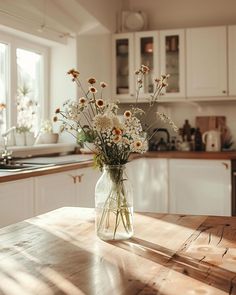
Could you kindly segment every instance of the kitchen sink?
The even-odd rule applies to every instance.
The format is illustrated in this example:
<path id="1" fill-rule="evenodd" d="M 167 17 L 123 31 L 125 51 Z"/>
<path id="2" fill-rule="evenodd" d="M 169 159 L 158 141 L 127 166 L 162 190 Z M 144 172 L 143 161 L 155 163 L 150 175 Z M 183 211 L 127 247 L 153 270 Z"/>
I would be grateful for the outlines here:
<path id="1" fill-rule="evenodd" d="M 51 166 L 53 165 L 48 165 L 32 164 L 22 163 L 14 162 L 12 163 L 7 164 L 3 163 L 0 163 L 0 172 L 14 172 L 19 171 L 30 170 L 39 168 L 47 166 Z"/>
<path id="2" fill-rule="evenodd" d="M 11 162 L 7 164 L 2 162 L 0 162 L 0 172 L 13 172 L 29 170 L 41 168 L 46 167 L 69 164 L 73 164 L 87 161 L 91 161 L 93 159 L 93 155 L 66 155 L 68 156 L 47 157 L 40 157 L 25 159 L 19 159 Z"/>

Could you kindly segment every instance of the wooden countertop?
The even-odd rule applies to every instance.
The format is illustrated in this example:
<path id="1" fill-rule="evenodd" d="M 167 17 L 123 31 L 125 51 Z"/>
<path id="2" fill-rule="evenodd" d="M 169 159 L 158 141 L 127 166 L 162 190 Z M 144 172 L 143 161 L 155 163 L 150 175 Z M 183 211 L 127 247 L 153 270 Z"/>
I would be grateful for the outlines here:
<path id="1" fill-rule="evenodd" d="M 131 160 L 141 158 L 156 158 L 177 159 L 189 159 L 226 160 L 231 160 L 236 159 L 236 151 L 224 152 L 193 152 L 167 151 L 165 152 L 148 152 L 144 154 L 133 154 L 130 158 Z M 56 173 L 88 167 L 92 167 L 94 163 L 90 160 L 76 163 L 59 165 L 50 167 L 44 167 L 36 169 L 14 172 L 4 172 L 3 169 L 0 173 L 0 183 L 5 182 L 23 179 L 31 177 L 39 176 Z"/>
<path id="2" fill-rule="evenodd" d="M 189 151 L 185 151 L 187 152 L 181 151 L 161 151 L 157 152 L 153 151 L 155 152 L 148 152 L 144 154 L 144 157 L 164 158 L 173 159 L 209 159 L 218 160 L 216 159 L 223 160 L 231 160 L 236 159 L 236 151 L 232 151 L 214 152 L 209 152 L 201 151 L 203 152 Z"/>
<path id="3" fill-rule="evenodd" d="M 94 229 L 94 210 L 82 208 L 61 208 L 48 213 L 4 228 L 0 230 L 0 294 L 8 295 L 47 294 L 51 295 L 60 294 L 76 295 L 83 294 L 129 294 L 159 294 L 168 295 L 207 294 L 217 295 L 228 294 L 236 294 L 236 217 L 219 217 L 176 215 L 145 213 L 135 213 L 134 218 L 134 237 L 127 241 L 111 242 L 105 242 L 96 237 Z"/>

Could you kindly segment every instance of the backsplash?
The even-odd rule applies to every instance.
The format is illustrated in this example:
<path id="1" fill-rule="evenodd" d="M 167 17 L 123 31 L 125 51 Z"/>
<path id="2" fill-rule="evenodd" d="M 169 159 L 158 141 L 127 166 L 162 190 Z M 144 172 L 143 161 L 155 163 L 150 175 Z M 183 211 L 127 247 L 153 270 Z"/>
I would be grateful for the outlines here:
<path id="1" fill-rule="evenodd" d="M 178 127 L 182 127 L 184 123 L 185 119 L 188 119 L 191 126 L 196 128 L 196 116 L 226 116 L 226 123 L 232 135 L 234 144 L 232 148 L 236 149 L 236 102 L 218 102 L 215 101 L 211 102 L 187 102 L 189 103 L 181 102 L 161 104 L 157 105 L 157 107 L 153 108 L 149 115 L 146 119 L 147 123 L 154 122 L 155 118 L 155 114 L 157 110 L 161 112 L 165 112 L 175 123 Z M 168 126 L 157 121 L 156 125 L 154 125 L 153 129 L 157 127 L 163 128 L 168 128 Z M 127 109 L 128 105 L 123 104 L 121 107 L 120 111 Z M 173 131 L 169 130 L 171 136 L 176 136 Z M 142 104 L 142 108 L 148 108 L 148 105 Z"/>

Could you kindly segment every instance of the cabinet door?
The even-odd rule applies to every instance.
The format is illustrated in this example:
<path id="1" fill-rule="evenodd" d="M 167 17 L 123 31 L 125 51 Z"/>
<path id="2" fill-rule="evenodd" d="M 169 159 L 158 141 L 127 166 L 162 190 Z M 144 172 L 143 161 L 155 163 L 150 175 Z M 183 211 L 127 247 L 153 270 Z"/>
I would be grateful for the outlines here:
<path id="1" fill-rule="evenodd" d="M 34 216 L 34 201 L 33 178 L 28 179 L 24 180 L 13 181 L 0 184 L 0 227 L 2 227 L 10 224 L 15 223 Z"/>
<path id="2" fill-rule="evenodd" d="M 236 85 L 235 81 L 236 73 L 236 27 L 235 25 L 233 26 L 229 26 L 228 31 L 229 35 L 228 33 L 229 48 L 228 46 L 229 53 L 228 54 L 229 60 L 228 65 L 229 63 L 229 95 L 231 95 L 235 96 L 236 94 Z"/>
<path id="3" fill-rule="evenodd" d="M 226 27 L 221 27 L 195 28 L 191 29 L 187 29 L 186 33 L 187 53 L 187 96 L 190 97 L 227 96 L 227 74 L 226 37 Z"/>
<path id="4" fill-rule="evenodd" d="M 35 203 L 36 215 L 44 213 L 61 207 L 68 206 L 76 206 L 76 177 L 75 179 L 76 171 L 72 171 L 57 173 L 43 176 L 35 177 Z"/>
<path id="5" fill-rule="evenodd" d="M 168 209 L 168 190 L 167 159 L 155 159 L 139 159 L 131 161 L 127 166 L 127 170 L 128 176 L 132 184 L 134 192 L 134 210 L 141 212 L 160 212 L 165 213 Z"/>
<path id="6" fill-rule="evenodd" d="M 169 162 L 169 183 L 170 213 L 205 215 L 214 215 L 231 216 L 231 167 L 230 161 L 212 160 L 187 160 L 181 159 L 171 160 Z"/>
<path id="7" fill-rule="evenodd" d="M 147 98 L 149 98 L 151 93 L 153 93 L 153 84 L 154 78 L 159 77 L 159 55 L 160 57 L 159 48 L 159 33 L 155 31 L 148 32 L 141 32 L 135 33 L 135 70 L 139 69 L 141 65 L 147 65 L 150 69 L 149 74 L 144 76 L 144 81 L 143 86 L 140 90 L 140 97 L 139 101 L 147 101 Z"/>
<path id="8" fill-rule="evenodd" d="M 81 207 L 85 207 L 94 208 L 95 206 L 95 187 L 98 180 L 101 175 L 101 172 L 97 169 L 91 168 L 93 167 L 90 167 L 86 168 L 82 168 L 78 170 L 77 171 L 77 188 L 76 197 L 77 201 L 76 202 L 77 206 Z"/>
<path id="9" fill-rule="evenodd" d="M 160 48 L 161 56 L 161 74 L 169 74 L 170 76 L 168 80 L 168 86 L 166 87 L 166 91 L 163 101 L 165 98 L 180 97 L 185 97 L 185 30 L 165 30 L 160 32 L 160 42 L 161 50 Z"/>
<path id="10" fill-rule="evenodd" d="M 134 84 L 135 80 L 134 79 L 134 70 L 135 72 L 134 65 L 134 35 L 131 33 L 124 34 L 118 34 L 113 36 L 112 51 L 112 58 L 113 80 L 113 94 L 114 98 L 118 98 L 122 102 L 132 99 L 134 99 L 134 94 L 135 88 Z"/>

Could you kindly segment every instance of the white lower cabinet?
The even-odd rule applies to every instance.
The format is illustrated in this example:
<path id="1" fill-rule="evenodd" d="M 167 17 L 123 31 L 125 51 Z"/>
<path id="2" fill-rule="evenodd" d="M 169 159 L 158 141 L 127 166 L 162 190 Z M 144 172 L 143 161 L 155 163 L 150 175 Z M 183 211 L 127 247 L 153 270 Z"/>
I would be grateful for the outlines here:
<path id="1" fill-rule="evenodd" d="M 68 206 L 76 206 L 76 170 L 72 170 L 67 172 L 57 173 L 43 176 L 35 177 L 35 215 L 41 214 L 61 207 Z"/>
<path id="2" fill-rule="evenodd" d="M 0 183 L 0 227 L 6 226 L 10 224 L 15 223 L 34 216 L 34 198 L 33 177 L 28 179 L 20 180 L 7 182 L 3 183 Z"/>
<path id="3" fill-rule="evenodd" d="M 76 202 L 77 206 L 82 207 L 87 207 L 94 208 L 95 206 L 95 188 L 97 181 L 101 175 L 101 172 L 97 169 L 93 169 L 95 168 L 87 167 L 89 168 L 84 168 L 77 170 L 77 184 L 76 189 L 77 187 L 77 194 L 76 192 L 77 197 L 77 201 Z"/>
<path id="4" fill-rule="evenodd" d="M 134 160 L 127 165 L 127 171 L 128 177 L 133 187 L 134 193 L 134 211 L 145 212 L 160 212 L 164 213 L 168 211 L 168 169 L 167 171 L 168 163 L 168 159 L 143 158 Z"/>
<path id="5" fill-rule="evenodd" d="M 231 216 L 231 162 L 222 160 L 203 160 L 171 159 L 141 158 L 132 161 L 127 164 L 127 175 L 133 187 L 134 193 L 134 210 L 142 212 L 152 212 L 186 214 L 207 215 L 214 215 Z M 67 206 L 94 207 L 95 194 L 94 193 L 96 183 L 102 172 L 89 167 L 79 169 L 21 180 L 0 183 L 0 227 L 2 227 L 55 209 L 61 207 Z"/>
<path id="6" fill-rule="evenodd" d="M 35 178 L 35 203 L 36 215 L 43 213 L 65 206 L 94 207 L 94 202 L 95 198 L 94 193 L 96 183 L 101 173 L 96 169 L 90 167 L 82 168 L 77 170 L 73 170 L 61 173 L 57 173 L 49 175 L 41 176 Z"/>
<path id="7" fill-rule="evenodd" d="M 175 159 L 169 159 L 169 212 L 172 213 L 206 215 L 210 215 L 231 216 L 231 165 L 230 161 L 220 160 L 197 160 Z"/>

